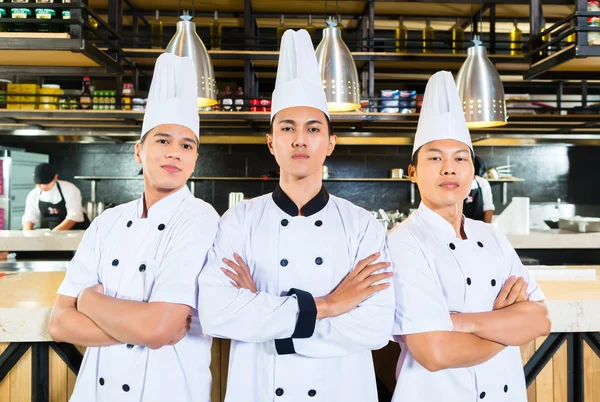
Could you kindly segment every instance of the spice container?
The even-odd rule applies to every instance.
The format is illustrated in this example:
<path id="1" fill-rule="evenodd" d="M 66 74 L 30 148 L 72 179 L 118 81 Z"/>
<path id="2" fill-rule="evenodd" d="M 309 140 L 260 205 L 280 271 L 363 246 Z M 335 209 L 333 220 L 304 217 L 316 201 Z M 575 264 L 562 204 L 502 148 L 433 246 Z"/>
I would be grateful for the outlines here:
<path id="1" fill-rule="evenodd" d="M 4 79 L 0 79 L 0 109 L 6 109 L 7 107 L 7 101 L 8 85 L 12 83 L 10 82 L 12 81 Z"/>
<path id="2" fill-rule="evenodd" d="M 21 84 L 21 100 L 22 104 L 20 109 L 26 109 L 28 110 L 37 109 L 37 97 L 39 88 L 37 84 Z"/>
<path id="3" fill-rule="evenodd" d="M 144 111 L 145 107 L 144 106 L 144 100 L 141 98 L 133 98 L 132 101 L 132 110 L 135 111 Z"/>
<path id="4" fill-rule="evenodd" d="M 51 84 L 43 84 L 39 91 L 40 96 L 39 98 L 40 100 L 39 109 L 46 110 L 56 110 L 59 99 L 59 96 L 63 93 L 59 85 Z"/>

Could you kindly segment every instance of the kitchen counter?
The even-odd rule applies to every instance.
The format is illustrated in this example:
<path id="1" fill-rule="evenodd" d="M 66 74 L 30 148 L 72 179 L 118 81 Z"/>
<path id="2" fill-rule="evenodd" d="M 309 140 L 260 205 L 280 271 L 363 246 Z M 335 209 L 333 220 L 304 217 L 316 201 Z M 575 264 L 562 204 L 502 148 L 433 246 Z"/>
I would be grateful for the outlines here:
<path id="1" fill-rule="evenodd" d="M 57 265 L 57 272 L 20 272 L 0 278 L 0 342 L 51 341 L 47 327 L 52 306 L 56 296 L 56 292 L 65 275 L 64 269 Z M 552 322 L 552 332 L 600 332 L 600 277 L 600 266 L 588 267 L 577 266 L 572 268 L 595 268 L 597 275 L 595 280 L 565 281 L 539 281 L 540 285 L 548 300 L 547 304 Z"/>
<path id="2" fill-rule="evenodd" d="M 35 230 L 33 231 L 0 231 L 0 251 L 75 251 L 82 238 L 84 231 L 74 231 L 54 232 L 47 230 Z M 532 229 L 528 235 L 507 235 L 508 239 L 514 248 L 518 250 L 533 249 L 595 249 L 600 248 L 600 233 L 578 233 L 555 229 L 550 230 Z"/>
<path id="3" fill-rule="evenodd" d="M 0 251 L 8 251 L 12 252 L 25 251 L 75 251 L 81 241 L 84 231 L 79 230 L 75 231 L 68 231 L 56 232 L 41 229 L 43 230 L 22 231 L 14 230 L 4 230 L 0 231 Z"/>
<path id="4" fill-rule="evenodd" d="M 512 247 L 518 250 L 523 249 L 595 249 L 600 248 L 600 232 L 592 233 L 579 233 L 558 229 L 551 229 L 547 230 L 541 229 L 531 229 L 529 235 L 507 235 Z"/>

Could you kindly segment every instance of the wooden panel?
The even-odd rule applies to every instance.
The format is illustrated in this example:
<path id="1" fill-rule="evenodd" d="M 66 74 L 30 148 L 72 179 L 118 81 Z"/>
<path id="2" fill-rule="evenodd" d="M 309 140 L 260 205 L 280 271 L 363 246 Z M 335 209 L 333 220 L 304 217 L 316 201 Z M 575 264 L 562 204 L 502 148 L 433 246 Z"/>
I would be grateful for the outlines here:
<path id="1" fill-rule="evenodd" d="M 553 365 L 554 388 L 553 390 L 554 402 L 567 402 L 567 346 L 565 342 L 554 356 L 552 361 Z"/>
<path id="2" fill-rule="evenodd" d="M 56 353 L 53 349 L 50 348 L 49 355 L 49 398 L 50 402 L 68 402 L 68 391 L 67 387 L 68 383 L 67 376 L 68 367 Z"/>
<path id="3" fill-rule="evenodd" d="M 220 383 L 221 393 L 221 397 L 220 402 L 224 401 L 225 396 L 226 392 L 226 380 L 228 376 L 228 370 L 231 341 L 227 339 L 221 339 L 221 364 L 220 377 L 221 381 Z"/>
<path id="4" fill-rule="evenodd" d="M 220 376 L 221 360 L 221 339 L 214 338 L 212 343 L 211 352 L 211 363 L 210 368 L 212 379 L 212 384 L 211 401 L 221 401 L 221 380 Z"/>
<path id="5" fill-rule="evenodd" d="M 539 374 L 536 379 L 536 402 L 553 402 L 553 365 L 551 360 Z M 541 345 L 546 338 L 547 337 L 542 337 L 535 340 L 535 349 L 537 350 Z"/>
<path id="6" fill-rule="evenodd" d="M 313 13 L 314 17 L 323 15 L 325 12 L 325 1 L 309 0 L 289 0 L 285 1 L 279 0 L 253 0 L 253 7 L 256 12 L 293 13 Z M 339 2 L 339 10 L 340 14 L 361 15 L 366 8 L 366 1 L 349 1 L 345 0 Z M 330 0 L 327 5 L 329 13 L 334 14 L 336 5 L 335 2 Z"/>
<path id="7" fill-rule="evenodd" d="M 585 371 L 584 375 L 585 387 L 585 401 L 593 401 L 595 402 L 600 401 L 600 359 L 585 342 L 584 353 L 584 363 Z"/>
<path id="8" fill-rule="evenodd" d="M 9 373 L 0 383 L 0 401 L 10 401 L 10 375 Z M 8 347 L 9 343 L 0 343 L 0 354 Z"/>
<path id="9" fill-rule="evenodd" d="M 1 65 L 14 66 L 52 66 L 75 67 L 97 67 L 100 65 L 81 53 L 77 53 L 69 51 L 45 50 L 1 50 L 0 55 Z"/>
<path id="10" fill-rule="evenodd" d="M 522 360 L 524 365 L 531 357 L 535 351 L 535 340 L 527 344 L 520 347 Z M 531 385 L 527 388 L 527 394 L 528 402 L 536 402 L 536 381 L 533 381 Z"/>
<path id="11" fill-rule="evenodd" d="M 68 398 L 70 398 L 73 392 L 76 381 L 76 375 L 69 369 L 67 369 L 67 392 Z M 86 347 L 80 346 L 76 346 L 76 347 L 84 356 L 86 349 Z"/>
<path id="12" fill-rule="evenodd" d="M 11 389 L 10 391 L 11 397 L 10 402 L 31 402 L 31 366 L 32 352 L 31 347 L 22 357 L 13 368 L 10 373 L 10 385 Z"/>

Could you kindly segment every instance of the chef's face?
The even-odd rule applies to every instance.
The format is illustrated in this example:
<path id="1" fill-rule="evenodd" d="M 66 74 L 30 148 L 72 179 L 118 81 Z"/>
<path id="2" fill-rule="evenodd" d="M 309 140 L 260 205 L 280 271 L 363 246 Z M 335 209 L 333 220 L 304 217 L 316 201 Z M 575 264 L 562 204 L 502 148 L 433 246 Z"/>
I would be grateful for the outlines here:
<path id="1" fill-rule="evenodd" d="M 287 174 L 300 179 L 315 175 L 321 177 L 323 164 L 327 156 L 332 155 L 336 142 L 336 136 L 329 132 L 329 125 L 325 114 L 316 108 L 308 107 L 291 107 L 278 112 L 272 122 L 272 133 L 267 135 L 267 141 L 270 152 L 274 155 L 282 174 Z"/>
<path id="2" fill-rule="evenodd" d="M 416 167 L 412 163 L 409 167 L 409 176 L 412 182 L 417 183 L 422 200 L 431 208 L 442 208 L 456 206 L 462 211 L 463 202 L 470 192 L 474 174 L 474 169 L 471 150 L 466 144 L 455 140 L 436 140 L 424 145 L 418 150 Z"/>
<path id="3" fill-rule="evenodd" d="M 58 175 L 59 174 L 55 175 L 52 181 L 46 184 L 36 184 L 36 188 L 37 187 L 43 191 L 46 192 L 51 190 L 55 185 L 58 179 Z"/>
<path id="4" fill-rule="evenodd" d="M 135 145 L 135 160 L 143 166 L 144 177 L 146 182 L 158 189 L 171 190 L 179 189 L 184 186 L 194 170 L 198 154 L 198 141 L 193 131 L 186 127 L 175 124 L 165 124 L 155 127 L 144 136 L 143 141 Z"/>

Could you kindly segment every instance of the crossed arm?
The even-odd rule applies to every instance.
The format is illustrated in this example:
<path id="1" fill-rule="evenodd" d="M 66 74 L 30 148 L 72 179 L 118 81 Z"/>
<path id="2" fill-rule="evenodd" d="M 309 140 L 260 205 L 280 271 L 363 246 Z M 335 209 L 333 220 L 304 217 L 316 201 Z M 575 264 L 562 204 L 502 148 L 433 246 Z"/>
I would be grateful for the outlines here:
<path id="1" fill-rule="evenodd" d="M 507 240 L 500 238 L 503 255 L 508 256 L 506 263 L 510 265 L 511 276 L 503 286 L 494 303 L 493 311 L 480 313 L 450 313 L 444 296 L 424 254 L 416 240 L 410 232 L 398 232 L 392 234 L 389 239 L 390 249 L 395 267 L 396 299 L 396 324 L 395 335 L 401 335 L 412 356 L 424 367 L 430 371 L 473 366 L 487 361 L 499 353 L 508 345 L 517 346 L 549 333 L 550 324 L 545 303 L 528 299 L 542 300 L 543 296 L 534 280 L 530 278 L 519 259 Z"/>

